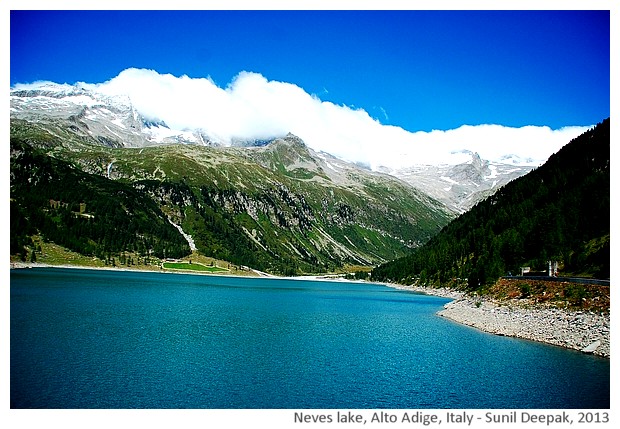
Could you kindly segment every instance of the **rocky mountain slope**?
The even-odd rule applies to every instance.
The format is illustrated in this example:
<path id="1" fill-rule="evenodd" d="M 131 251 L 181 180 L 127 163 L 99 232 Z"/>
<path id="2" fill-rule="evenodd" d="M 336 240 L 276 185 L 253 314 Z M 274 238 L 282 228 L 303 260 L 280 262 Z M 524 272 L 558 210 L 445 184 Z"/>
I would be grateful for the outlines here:
<path id="1" fill-rule="evenodd" d="M 460 214 L 468 210 L 478 202 L 491 195 L 500 188 L 511 181 L 526 174 L 535 167 L 523 163 L 522 165 L 511 162 L 501 163 L 484 160 L 477 153 L 467 152 L 471 160 L 462 164 L 452 165 L 447 164 L 433 165 L 417 165 L 389 172 L 392 175 L 401 179 L 443 203 L 456 213 Z"/>
<path id="2" fill-rule="evenodd" d="M 78 86 L 43 83 L 31 89 L 12 89 L 10 97 L 10 117 L 34 122 L 53 132 L 57 126 L 69 129 L 75 138 L 85 141 L 112 147 L 140 147 L 156 144 L 164 144 L 183 143 L 209 145 L 211 140 L 199 130 L 171 130 L 165 123 L 142 116 L 133 106 L 128 97 L 109 96 L 88 90 Z"/>

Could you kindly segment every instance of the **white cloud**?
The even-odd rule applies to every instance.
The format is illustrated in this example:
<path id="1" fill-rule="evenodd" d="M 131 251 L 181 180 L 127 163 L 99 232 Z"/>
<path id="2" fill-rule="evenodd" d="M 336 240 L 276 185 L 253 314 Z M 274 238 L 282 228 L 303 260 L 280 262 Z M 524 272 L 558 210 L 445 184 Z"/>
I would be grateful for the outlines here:
<path id="1" fill-rule="evenodd" d="M 512 128 L 499 125 L 465 125 L 453 130 L 425 132 L 409 132 L 399 127 L 384 125 L 364 111 L 323 101 L 294 84 L 268 80 L 258 73 L 242 72 L 225 88 L 220 88 L 209 78 L 178 77 L 143 69 L 127 69 L 106 83 L 82 85 L 110 95 L 128 95 L 139 112 L 148 118 L 163 120 L 170 126 L 177 129 L 201 128 L 220 143 L 229 144 L 232 139 L 266 138 L 283 135 L 290 132 L 300 137 L 313 149 L 327 152 L 350 161 L 364 163 L 374 167 L 383 166 L 398 168 L 420 163 L 455 163 L 464 157 L 452 154 L 466 149 L 477 152 L 485 159 L 497 160 L 506 155 L 515 155 L 524 159 L 531 158 L 537 164 L 544 162 L 548 157 L 586 129 L 582 127 L 570 127 L 554 130 L 547 127 L 528 126 L 520 128 Z"/>

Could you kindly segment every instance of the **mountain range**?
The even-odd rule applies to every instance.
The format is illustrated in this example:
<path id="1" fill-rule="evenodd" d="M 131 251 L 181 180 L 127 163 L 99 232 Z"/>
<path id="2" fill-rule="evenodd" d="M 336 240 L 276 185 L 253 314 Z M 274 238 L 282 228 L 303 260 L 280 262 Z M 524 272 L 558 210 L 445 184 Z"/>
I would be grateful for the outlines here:
<path id="1" fill-rule="evenodd" d="M 150 123 L 123 100 L 101 98 L 79 91 L 36 91 L 12 94 L 11 129 L 11 253 L 24 260 L 41 259 L 40 243 L 51 242 L 83 255 L 114 264 L 121 260 L 129 264 L 147 265 L 158 264 L 162 259 L 184 257 L 193 252 L 272 273 L 291 274 L 333 271 L 348 265 L 373 265 L 401 256 L 427 240 L 449 221 L 451 214 L 441 203 L 394 177 L 362 168 L 309 148 L 297 137 L 290 135 L 247 146 L 224 147 L 190 140 L 196 131 L 158 140 L 164 125 Z"/>
<path id="2" fill-rule="evenodd" d="M 72 130 L 74 136 L 86 141 L 111 147 L 142 147 L 166 144 L 185 144 L 214 147 L 223 147 L 222 140 L 205 129 L 190 129 L 176 130 L 169 127 L 164 121 L 145 117 L 135 109 L 128 96 L 111 96 L 75 85 L 42 82 L 24 89 L 11 89 L 11 117 L 35 122 L 43 126 L 61 121 Z M 530 159 L 524 159 L 508 154 L 498 160 L 482 160 L 479 154 L 463 149 L 459 154 L 463 161 L 455 165 L 451 159 L 433 165 L 416 163 L 414 159 L 409 166 L 402 168 L 377 167 L 377 172 L 383 172 L 402 180 L 444 204 L 452 214 L 460 214 L 513 179 L 521 176 L 532 170 L 536 164 Z M 278 135 L 268 139 L 233 139 L 229 144 L 236 147 L 265 146 L 269 141 L 286 136 Z M 335 158 L 321 152 L 326 157 Z M 357 164 L 362 168 L 370 168 Z"/>
<path id="3" fill-rule="evenodd" d="M 225 146 L 205 129 L 173 130 L 163 121 L 145 117 L 135 109 L 128 97 L 106 95 L 77 86 L 44 83 L 28 89 L 11 89 L 11 254 L 24 260 L 37 258 L 41 242 L 52 242 L 73 251 L 109 263 L 156 265 L 163 259 L 185 257 L 193 252 L 264 271 L 287 275 L 338 270 L 345 266 L 373 266 L 404 256 L 425 243 L 452 220 L 511 181 L 532 171 L 532 164 L 511 158 L 501 162 L 482 159 L 476 152 L 463 151 L 466 161 L 459 164 L 414 165 L 396 170 L 380 167 L 375 171 L 308 147 L 301 139 L 292 134 L 257 140 L 238 139 Z"/>

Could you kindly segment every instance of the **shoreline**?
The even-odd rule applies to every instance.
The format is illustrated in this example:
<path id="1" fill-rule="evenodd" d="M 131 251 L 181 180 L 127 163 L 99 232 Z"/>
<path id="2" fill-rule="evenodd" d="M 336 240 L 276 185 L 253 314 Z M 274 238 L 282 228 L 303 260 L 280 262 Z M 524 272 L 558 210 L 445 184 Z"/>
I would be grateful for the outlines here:
<path id="1" fill-rule="evenodd" d="M 600 314 L 589 311 L 566 310 L 558 308 L 528 307 L 519 306 L 511 302 L 501 302 L 479 297 L 473 298 L 461 292 L 443 288 L 435 288 L 386 284 L 384 285 L 398 289 L 424 293 L 454 299 L 435 314 L 450 320 L 491 334 L 525 339 L 579 351 L 610 359 L 610 313 Z"/>
<path id="2" fill-rule="evenodd" d="M 460 291 L 446 288 L 433 288 L 418 286 L 407 286 L 389 283 L 377 283 L 391 288 L 453 299 L 435 314 L 457 323 L 472 327 L 490 334 L 520 338 L 576 350 L 609 359 L 610 355 L 610 313 L 600 314 L 587 311 L 573 311 L 556 308 L 538 308 L 513 305 L 509 302 L 500 303 L 489 299 L 473 298 Z M 113 271 L 156 272 L 164 274 L 179 274 L 238 277 L 249 277 L 227 273 L 204 273 L 180 270 L 176 271 L 169 270 L 165 271 L 153 269 L 137 269 L 118 267 L 99 267 L 68 265 L 55 265 L 39 263 L 22 263 L 10 262 L 10 269 L 45 268 L 65 268 Z M 284 277 L 255 272 L 259 277 L 251 278 L 264 278 L 327 281 L 352 281 L 343 279 L 334 279 L 323 276 L 308 276 Z"/>
<path id="3" fill-rule="evenodd" d="M 603 314 L 587 311 L 566 310 L 558 308 L 530 308 L 500 303 L 490 300 L 482 300 L 465 297 L 446 304 L 443 310 L 439 311 L 438 315 L 462 324 L 496 335 L 513 337 L 535 341 L 588 353 L 610 359 L 610 313 Z"/>
<path id="4" fill-rule="evenodd" d="M 422 293 L 428 295 L 437 296 L 446 298 L 450 298 L 456 300 L 464 298 L 466 295 L 464 292 L 444 287 L 436 288 L 425 287 L 423 286 L 403 285 L 392 283 L 376 283 L 381 284 L 395 289 L 415 292 L 418 293 Z"/>
<path id="5" fill-rule="evenodd" d="M 44 268 L 82 269 L 89 270 L 113 271 L 158 273 L 165 274 L 183 274 L 209 276 L 222 276 L 248 278 L 268 277 L 278 277 L 256 270 L 249 270 L 256 275 L 243 275 L 231 274 L 230 271 L 226 272 L 203 272 L 191 270 L 175 269 L 163 269 L 153 266 L 150 268 L 131 268 L 119 266 L 115 267 L 100 267 L 96 266 L 63 264 L 54 264 L 40 263 L 10 262 L 10 270 L 17 269 Z"/>

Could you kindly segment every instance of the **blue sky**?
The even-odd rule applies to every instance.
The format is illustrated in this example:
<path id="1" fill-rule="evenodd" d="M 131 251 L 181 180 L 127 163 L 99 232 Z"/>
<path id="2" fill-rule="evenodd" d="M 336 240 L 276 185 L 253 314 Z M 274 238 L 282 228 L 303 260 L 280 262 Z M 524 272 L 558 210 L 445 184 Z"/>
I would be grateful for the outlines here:
<path id="1" fill-rule="evenodd" d="M 607 11 L 274 11 L 10 11 L 10 85 L 41 80 L 72 84 L 76 82 L 101 83 L 110 80 L 127 68 L 150 69 L 159 73 L 196 78 L 209 77 L 223 89 L 242 71 L 258 73 L 269 80 L 292 83 L 322 100 L 363 110 L 383 124 L 398 126 L 410 131 L 450 130 L 464 125 L 497 124 L 512 127 L 535 125 L 556 129 L 566 126 L 589 126 L 610 116 L 610 15 Z"/>

